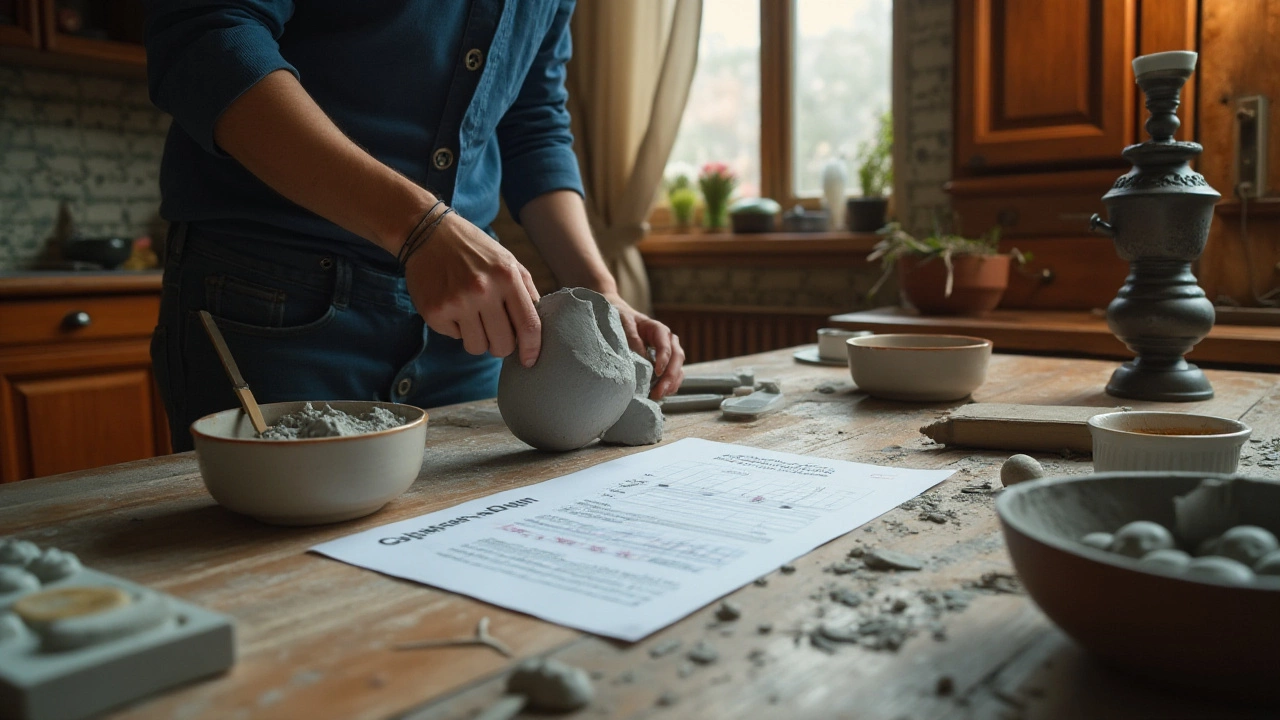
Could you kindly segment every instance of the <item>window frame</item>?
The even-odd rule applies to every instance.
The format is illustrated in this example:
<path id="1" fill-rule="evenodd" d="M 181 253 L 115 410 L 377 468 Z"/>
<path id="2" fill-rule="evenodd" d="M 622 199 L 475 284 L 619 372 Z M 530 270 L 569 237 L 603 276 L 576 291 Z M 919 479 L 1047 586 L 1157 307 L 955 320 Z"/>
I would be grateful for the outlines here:
<path id="1" fill-rule="evenodd" d="M 821 207 L 821 198 L 817 196 L 800 196 L 796 194 L 793 175 L 793 108 L 795 0 L 760 0 L 760 164 L 762 196 L 775 199 L 786 209 L 799 205 L 811 210 Z M 661 233 L 676 231 L 668 205 L 659 201 L 649 213 L 650 226 Z M 895 67 L 890 87 L 895 89 L 898 74 Z M 896 22 L 899 3 L 894 2 L 894 18 Z M 893 51 L 896 66 L 897 45 L 895 41 Z M 781 138 L 781 142 L 766 142 L 773 138 Z"/>

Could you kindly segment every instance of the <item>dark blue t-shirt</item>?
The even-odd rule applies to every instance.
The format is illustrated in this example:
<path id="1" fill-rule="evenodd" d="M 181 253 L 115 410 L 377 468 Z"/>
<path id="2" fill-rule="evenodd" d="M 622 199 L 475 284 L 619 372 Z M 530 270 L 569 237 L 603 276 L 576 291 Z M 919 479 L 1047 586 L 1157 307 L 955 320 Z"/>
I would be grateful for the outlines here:
<path id="1" fill-rule="evenodd" d="M 583 192 L 565 105 L 565 64 L 571 53 L 569 26 L 573 0 L 304 0 L 151 0 L 147 5 L 148 71 L 152 100 L 175 119 L 167 138 L 161 170 L 162 216 L 171 221 L 190 221 L 212 230 L 294 245 L 314 245 L 314 237 L 352 245 L 351 250 L 379 260 L 391 259 L 382 249 L 279 196 L 215 145 L 213 125 L 232 101 L 271 71 L 288 69 L 344 133 L 375 157 L 450 203 L 460 215 L 485 228 L 498 212 L 500 190 L 514 216 L 530 199 L 559 188 Z"/>

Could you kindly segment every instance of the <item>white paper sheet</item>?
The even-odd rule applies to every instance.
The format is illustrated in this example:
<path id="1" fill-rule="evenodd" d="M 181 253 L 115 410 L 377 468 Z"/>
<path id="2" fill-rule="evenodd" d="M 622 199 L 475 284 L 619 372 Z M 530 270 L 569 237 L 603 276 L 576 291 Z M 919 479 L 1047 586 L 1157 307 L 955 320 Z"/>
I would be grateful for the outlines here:
<path id="1" fill-rule="evenodd" d="M 869 521 L 949 477 L 952 471 L 901 469 L 789 454 L 697 439 L 686 439 L 537 484 L 499 493 L 416 518 L 387 525 L 316 546 L 312 550 L 344 562 L 456 592 L 577 629 L 629 641 L 637 641 L 826 542 Z"/>

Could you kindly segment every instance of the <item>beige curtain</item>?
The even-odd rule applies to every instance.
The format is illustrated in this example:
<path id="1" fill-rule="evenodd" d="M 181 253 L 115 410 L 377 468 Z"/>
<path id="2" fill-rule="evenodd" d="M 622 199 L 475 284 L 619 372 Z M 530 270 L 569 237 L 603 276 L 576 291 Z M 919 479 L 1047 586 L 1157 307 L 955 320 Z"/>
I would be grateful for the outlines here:
<path id="1" fill-rule="evenodd" d="M 600 250 L 617 280 L 621 296 L 639 311 L 652 312 L 649 284 L 641 256 L 635 246 L 648 230 L 646 219 L 676 137 L 696 65 L 702 8 L 701 0 L 579 0 L 572 23 L 573 57 L 569 64 L 567 82 L 577 152 L 585 186 L 587 209 Z"/>

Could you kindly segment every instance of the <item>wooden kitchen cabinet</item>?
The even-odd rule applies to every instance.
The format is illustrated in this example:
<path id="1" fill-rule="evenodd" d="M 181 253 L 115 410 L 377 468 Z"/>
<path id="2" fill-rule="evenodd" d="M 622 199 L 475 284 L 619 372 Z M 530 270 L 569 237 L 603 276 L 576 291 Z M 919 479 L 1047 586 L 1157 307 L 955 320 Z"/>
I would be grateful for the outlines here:
<path id="1" fill-rule="evenodd" d="M 1001 308 L 1087 310 L 1106 306 L 1122 284 L 1128 267 L 1115 253 L 1109 240 L 1090 234 L 1089 219 L 1095 212 L 1107 216 L 1101 198 L 1131 166 L 1120 155 L 1124 147 L 1143 140 L 1146 111 L 1130 65 L 1136 55 L 1198 47 L 1198 3 L 1192 0 L 956 0 L 955 138 L 952 180 L 948 185 L 959 232 L 975 237 L 999 225 L 1005 250 L 1015 247 L 1036 257 L 1029 266 L 1013 275 Z M 1188 83 L 1181 97 L 1179 139 L 1195 139 L 1196 83 Z"/>
<path id="2" fill-rule="evenodd" d="M 0 61 L 77 71 L 138 76 L 145 71 L 146 56 L 143 44 L 144 12 L 142 0 L 0 0 Z"/>
<path id="3" fill-rule="evenodd" d="M 9 46 L 21 48 L 38 48 L 41 41 L 38 22 L 39 10 L 39 0 L 0 0 L 0 46 Z"/>
<path id="4" fill-rule="evenodd" d="M 0 481 L 8 482 L 166 454 L 171 451 L 166 421 L 151 370 L 148 343 L 158 315 L 160 287 L 159 274 L 120 274 L 85 276 L 0 278 Z"/>

